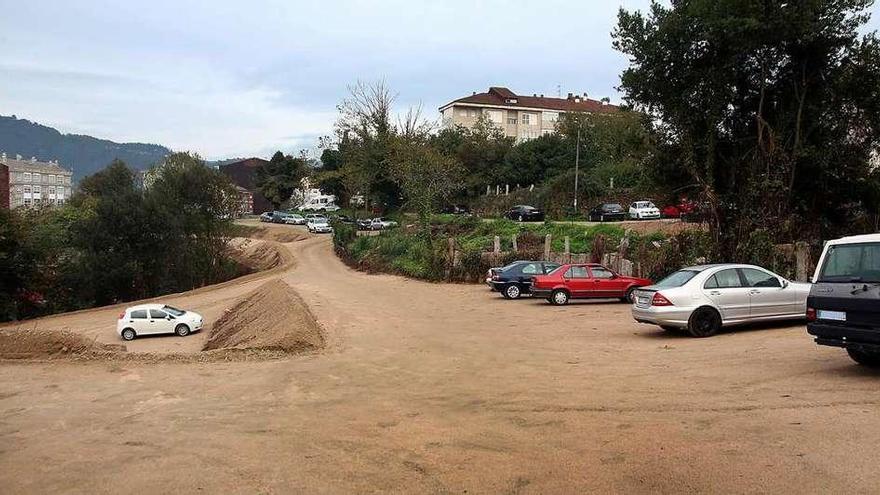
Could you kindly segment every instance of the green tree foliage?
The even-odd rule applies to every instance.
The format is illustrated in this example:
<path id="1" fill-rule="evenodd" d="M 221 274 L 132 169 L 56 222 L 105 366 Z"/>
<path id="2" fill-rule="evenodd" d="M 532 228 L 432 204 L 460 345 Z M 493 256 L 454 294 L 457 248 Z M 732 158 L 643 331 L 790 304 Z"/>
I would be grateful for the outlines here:
<path id="1" fill-rule="evenodd" d="M 242 269 L 226 255 L 225 247 L 230 233 L 230 217 L 238 202 L 235 189 L 224 176 L 206 167 L 196 155 L 175 153 L 147 173 L 143 188 L 137 187 L 134 172 L 119 160 L 81 182 L 78 190 L 66 205 L 51 208 L 6 210 L 0 213 L 0 268 L 5 273 L 0 288 L 0 319 L 9 320 L 136 299 L 184 290 L 224 280 L 239 273 Z"/>
<path id="2" fill-rule="evenodd" d="M 400 139 L 394 144 L 389 166 L 392 177 L 399 185 L 406 200 L 406 204 L 418 214 L 421 227 L 426 237 L 430 242 L 430 219 L 432 214 L 462 186 L 463 169 L 457 159 L 444 155 L 421 140 Z"/>
<path id="3" fill-rule="evenodd" d="M 769 2 L 754 0 L 692 0 L 672 2 L 670 8 L 654 2 L 648 13 L 620 11 L 613 45 L 630 58 L 630 67 L 623 72 L 621 86 L 629 103 L 654 117 L 662 158 L 678 165 L 702 191 L 714 210 L 713 231 L 724 253 L 735 257 L 737 241 L 760 227 L 775 232 L 775 241 L 832 235 L 846 224 L 859 190 L 869 183 L 868 158 L 880 135 L 880 47 L 874 34 L 860 35 L 871 0 L 809 0 L 794 2 Z"/>
<path id="4" fill-rule="evenodd" d="M 508 181 L 505 172 L 505 158 L 514 146 L 516 140 L 505 136 L 501 130 L 484 116 L 480 116 L 474 125 L 470 128 L 459 126 L 443 129 L 433 137 L 431 144 L 443 153 L 456 158 L 463 165 L 465 172 L 465 192 L 469 195 L 477 195 L 489 185 L 502 184 L 509 182 L 514 185 L 516 181 Z"/>
<path id="5" fill-rule="evenodd" d="M 281 151 L 277 151 L 272 157 L 268 163 L 256 169 L 255 174 L 255 184 L 258 189 L 273 205 L 276 210 L 284 203 L 290 199 L 293 192 L 301 187 L 302 179 L 309 174 L 308 166 L 304 158 L 295 158 L 289 155 L 284 155 Z"/>

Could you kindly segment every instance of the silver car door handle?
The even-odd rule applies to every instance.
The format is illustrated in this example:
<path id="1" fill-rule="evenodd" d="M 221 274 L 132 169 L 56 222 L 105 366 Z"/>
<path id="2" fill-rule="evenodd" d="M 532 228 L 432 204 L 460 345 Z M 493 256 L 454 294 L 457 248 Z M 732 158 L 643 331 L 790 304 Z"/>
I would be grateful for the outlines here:
<path id="1" fill-rule="evenodd" d="M 754 289 L 750 291 L 750 294 L 759 294 L 762 292 L 759 290 Z"/>
<path id="2" fill-rule="evenodd" d="M 720 291 L 710 291 L 710 295 L 721 295 Z"/>

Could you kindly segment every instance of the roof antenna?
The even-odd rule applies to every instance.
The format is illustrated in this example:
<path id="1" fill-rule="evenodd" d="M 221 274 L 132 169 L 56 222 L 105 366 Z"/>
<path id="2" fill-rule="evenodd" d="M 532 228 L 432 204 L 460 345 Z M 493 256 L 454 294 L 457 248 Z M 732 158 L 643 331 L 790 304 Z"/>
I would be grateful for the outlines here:
<path id="1" fill-rule="evenodd" d="M 561 83 L 557 83 L 557 97 L 560 98 L 561 98 Z"/>

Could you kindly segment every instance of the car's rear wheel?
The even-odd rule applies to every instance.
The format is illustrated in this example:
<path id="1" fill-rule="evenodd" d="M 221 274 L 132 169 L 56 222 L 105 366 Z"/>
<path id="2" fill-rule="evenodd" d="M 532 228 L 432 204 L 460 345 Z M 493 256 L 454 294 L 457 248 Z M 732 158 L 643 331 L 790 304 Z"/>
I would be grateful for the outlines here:
<path id="1" fill-rule="evenodd" d="M 508 299 L 517 299 L 522 296 L 522 291 L 519 285 L 514 283 L 515 284 L 510 284 L 506 286 L 503 292 L 504 297 Z"/>
<path id="2" fill-rule="evenodd" d="M 620 300 L 625 303 L 630 303 L 634 302 L 633 299 L 633 293 L 635 289 L 635 287 L 631 287 L 626 291 L 625 296 Z"/>
<path id="3" fill-rule="evenodd" d="M 187 325 L 183 324 L 180 324 L 175 327 L 175 333 L 179 336 L 184 337 L 190 334 L 190 329 Z"/>
<path id="4" fill-rule="evenodd" d="M 121 338 L 126 341 L 131 341 L 135 339 L 136 335 L 135 331 L 131 328 L 127 328 L 122 331 Z"/>
<path id="5" fill-rule="evenodd" d="M 862 349 L 847 348 L 847 352 L 852 359 L 859 364 L 868 367 L 880 367 L 880 353 L 876 352 L 861 350 Z"/>
<path id="6" fill-rule="evenodd" d="M 721 329 L 722 323 L 720 315 L 714 308 L 708 307 L 702 307 L 694 311 L 689 319 L 687 329 L 691 336 L 700 338 L 713 336 Z"/>
<path id="7" fill-rule="evenodd" d="M 567 305 L 569 301 L 569 295 L 566 291 L 562 290 L 555 290 L 551 295 L 550 299 L 551 303 L 558 306 Z"/>

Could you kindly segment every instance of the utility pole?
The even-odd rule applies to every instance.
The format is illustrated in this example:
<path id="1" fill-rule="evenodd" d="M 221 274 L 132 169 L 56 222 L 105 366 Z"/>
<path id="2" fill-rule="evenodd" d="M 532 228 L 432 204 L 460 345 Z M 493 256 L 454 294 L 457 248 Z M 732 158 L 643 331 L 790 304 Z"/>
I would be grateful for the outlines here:
<path id="1" fill-rule="evenodd" d="M 580 125 L 578 125 L 577 143 L 576 152 L 575 172 L 574 187 L 574 198 L 573 202 L 574 210 L 574 214 L 577 215 L 578 211 L 578 185 L 579 163 L 580 136 L 581 134 L 580 129 Z"/>

